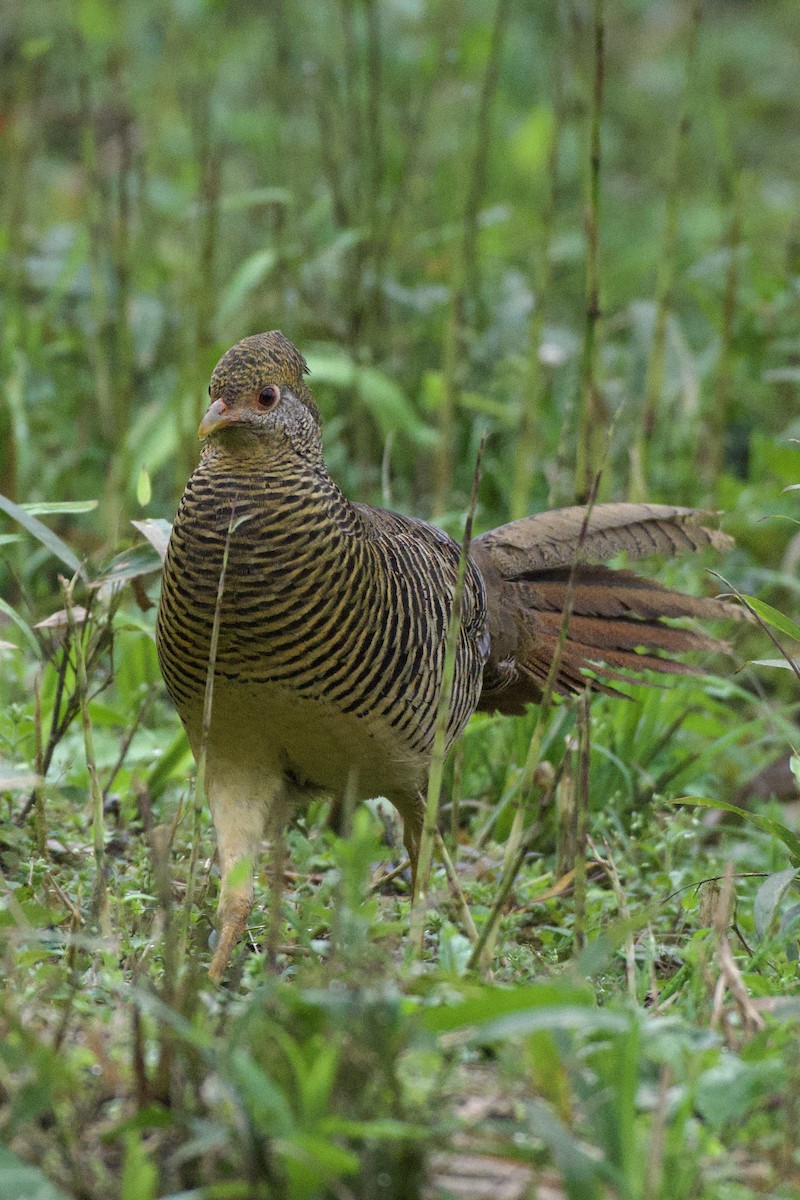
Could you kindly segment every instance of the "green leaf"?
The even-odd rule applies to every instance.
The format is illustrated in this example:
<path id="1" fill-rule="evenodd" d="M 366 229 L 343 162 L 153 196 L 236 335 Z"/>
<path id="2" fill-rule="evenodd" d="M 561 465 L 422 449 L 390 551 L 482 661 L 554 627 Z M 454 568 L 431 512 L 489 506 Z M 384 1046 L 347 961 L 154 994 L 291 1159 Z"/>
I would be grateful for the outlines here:
<path id="1" fill-rule="evenodd" d="M 274 250 L 266 249 L 255 253 L 241 263 L 222 295 L 218 311 L 218 321 L 224 325 L 237 313 L 250 293 L 257 287 L 262 284 L 277 263 L 277 256 Z"/>
<path id="2" fill-rule="evenodd" d="M 19 504 L 20 508 L 30 515 L 46 515 L 67 514 L 72 515 L 90 512 L 97 509 L 99 502 L 95 500 L 87 500 L 85 501 L 70 501 L 42 502 Z"/>
<path id="3" fill-rule="evenodd" d="M 168 462 L 175 457 L 178 449 L 178 430 L 180 422 L 176 420 L 166 420 L 161 404 L 149 404 L 131 416 L 131 421 L 126 434 L 124 451 L 128 465 L 126 485 L 132 496 L 143 464 L 152 478 Z M 182 400 L 180 405 L 187 410 L 185 419 L 194 424 L 194 396 L 189 404 Z"/>
<path id="4" fill-rule="evenodd" d="M 126 581 L 159 571 L 162 569 L 163 561 L 155 549 L 150 545 L 139 545 L 123 552 L 112 559 L 104 569 L 100 577 L 100 582 L 122 583 Z"/>
<path id="5" fill-rule="evenodd" d="M 286 1095 L 254 1060 L 243 1049 L 233 1049 L 228 1062 L 228 1072 L 230 1080 L 255 1129 L 276 1137 L 291 1137 L 295 1130 L 295 1122 L 290 1103 Z"/>
<path id="6" fill-rule="evenodd" d="M 436 432 L 421 421 L 401 389 L 394 381 L 375 367 L 360 368 L 357 374 L 357 386 L 360 399 L 368 409 L 384 436 L 399 429 L 418 444 L 431 446 L 436 444 L 438 437 Z"/>
<path id="7" fill-rule="evenodd" d="M 517 128 L 509 144 L 511 155 L 516 165 L 530 178 L 536 178 L 539 172 L 546 172 L 546 164 L 550 153 L 555 123 L 555 117 L 552 108 L 539 105 L 533 107 L 526 118 Z"/>
<path id="8" fill-rule="evenodd" d="M 747 822 L 777 838 L 785 844 L 789 850 L 793 861 L 800 865 L 800 838 L 790 830 L 779 822 L 756 814 L 732 804 L 725 802 L 701 797 L 685 796 L 669 800 L 669 804 L 688 806 L 692 805 L 730 812 L 740 817 Z"/>
<path id="9" fill-rule="evenodd" d="M 67 913 L 47 908 L 32 897 L 21 896 L 19 890 L 15 896 L 15 905 L 14 909 L 4 907 L 0 908 L 0 926 L 7 927 L 15 927 L 24 922 L 24 925 L 33 929 L 45 929 L 51 926 L 57 926 L 67 919 Z"/>
<path id="10" fill-rule="evenodd" d="M 28 513 L 20 506 L 6 497 L 0 494 L 0 510 L 4 511 L 26 529 L 29 533 L 43 544 L 52 554 L 66 565 L 73 573 L 77 573 L 82 580 L 86 581 L 86 573 L 80 561 L 70 548 L 55 534 L 46 526 L 35 517 Z"/>
<path id="11" fill-rule="evenodd" d="M 362 1121 L 331 1116 L 322 1123 L 322 1127 L 327 1135 L 369 1140 L 402 1141 L 413 1139 L 418 1140 L 426 1140 L 431 1134 L 428 1126 L 411 1123 L 389 1117 L 385 1117 Z"/>
<path id="12" fill-rule="evenodd" d="M 23 634 L 30 647 L 33 651 L 37 659 L 41 659 L 42 655 L 41 647 L 36 637 L 31 628 L 9 603 L 0 596 L 0 610 L 14 622 Z"/>
<path id="13" fill-rule="evenodd" d="M 534 1010 L 555 1009 L 575 1011 L 576 1007 L 585 1007 L 589 1013 L 594 1013 L 594 1000 L 589 989 L 576 987 L 570 984 L 537 984 L 515 988 L 487 987 L 476 988 L 462 1001 L 424 1010 L 421 1021 L 429 1031 L 440 1034 L 473 1028 L 481 1028 L 492 1022 L 499 1022 L 509 1016 L 528 1013 Z"/>
<path id="14" fill-rule="evenodd" d="M 777 1057 L 770 1057 L 758 1062 L 748 1063 L 731 1054 L 726 1053 L 717 1064 L 703 1073 L 698 1081 L 695 1102 L 704 1120 L 709 1122 L 712 1128 L 717 1128 L 727 1121 L 734 1121 L 741 1125 L 754 1103 L 762 1102 L 776 1094 L 782 1086 L 785 1075 L 785 1067 Z"/>
<path id="15" fill-rule="evenodd" d="M 150 543 L 157 552 L 163 563 L 165 558 L 172 527 L 171 523 L 163 519 L 145 519 L 130 522 Z"/>
<path id="16" fill-rule="evenodd" d="M 602 1180 L 608 1180 L 609 1166 L 584 1150 L 576 1139 L 574 1130 L 566 1126 L 545 1103 L 535 1099 L 528 1107 L 532 1129 L 546 1144 L 564 1175 L 570 1200 L 580 1196 L 582 1200 L 599 1200 L 604 1193 L 600 1186 Z"/>
<path id="17" fill-rule="evenodd" d="M 158 1188 L 158 1170 L 142 1144 L 141 1137 L 138 1131 L 131 1130 L 124 1139 L 125 1150 L 121 1178 L 121 1200 L 156 1200 Z"/>
<path id="18" fill-rule="evenodd" d="M 401 431 L 419 445 L 435 445 L 438 435 L 420 419 L 399 385 L 387 375 L 376 368 L 359 366 L 349 355 L 339 351 L 330 351 L 326 353 L 308 354 L 307 361 L 315 382 L 320 381 L 353 393 L 368 410 L 385 438 L 392 432 Z"/>
<path id="19" fill-rule="evenodd" d="M 21 57 L 29 61 L 32 61 L 42 56 L 48 52 L 52 46 L 53 42 L 52 38 L 44 37 L 31 38 L 24 41 L 21 48 Z"/>
<path id="20" fill-rule="evenodd" d="M 754 925 L 759 938 L 763 940 L 768 934 L 777 914 L 786 893 L 796 878 L 800 868 L 792 867 L 783 871 L 771 874 L 758 889 L 754 902 Z"/>
<path id="21" fill-rule="evenodd" d="M 778 610 L 755 597 L 742 594 L 742 598 L 764 622 L 777 629 L 796 640 L 800 641 L 800 625 L 793 621 Z"/>
<path id="22" fill-rule="evenodd" d="M 302 1133 L 290 1139 L 275 1139 L 275 1152 L 281 1156 L 290 1174 L 299 1176 L 303 1195 L 319 1195 L 318 1186 L 320 1179 L 333 1180 L 343 1175 L 353 1175 L 358 1171 L 359 1160 L 354 1151 L 340 1146 L 326 1138 Z M 310 1192 L 302 1185 L 307 1182 L 314 1190 Z"/>
<path id="23" fill-rule="evenodd" d="M 69 1200 L 66 1194 L 53 1186 L 39 1169 L 25 1162 L 4 1146 L 0 1145 L 0 1195 L 8 1200 Z"/>
<path id="24" fill-rule="evenodd" d="M 162 794 L 171 780 L 185 775 L 190 770 L 193 759 L 185 732 L 181 728 L 159 758 L 146 780 L 148 789 L 153 799 L 158 799 Z"/>
<path id="25" fill-rule="evenodd" d="M 138 475 L 136 487 L 136 497 L 137 501 L 141 507 L 145 507 L 149 504 L 152 497 L 152 485 L 149 472 L 146 466 L 142 464 Z"/>

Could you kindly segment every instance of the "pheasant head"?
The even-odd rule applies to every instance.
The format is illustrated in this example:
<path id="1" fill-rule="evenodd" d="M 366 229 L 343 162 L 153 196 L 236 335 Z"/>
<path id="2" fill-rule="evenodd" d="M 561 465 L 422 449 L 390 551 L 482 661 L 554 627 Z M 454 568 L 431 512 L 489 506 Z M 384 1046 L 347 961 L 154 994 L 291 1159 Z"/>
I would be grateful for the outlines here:
<path id="1" fill-rule="evenodd" d="M 319 411 L 303 377 L 308 371 L 305 359 L 290 341 L 278 330 L 246 337 L 225 353 L 214 368 L 209 389 L 211 403 L 198 429 L 198 436 L 212 442 L 223 442 L 229 450 L 239 446 L 252 450 L 254 439 L 263 446 L 285 445 L 288 439 L 296 451 L 318 455 L 320 446 Z"/>

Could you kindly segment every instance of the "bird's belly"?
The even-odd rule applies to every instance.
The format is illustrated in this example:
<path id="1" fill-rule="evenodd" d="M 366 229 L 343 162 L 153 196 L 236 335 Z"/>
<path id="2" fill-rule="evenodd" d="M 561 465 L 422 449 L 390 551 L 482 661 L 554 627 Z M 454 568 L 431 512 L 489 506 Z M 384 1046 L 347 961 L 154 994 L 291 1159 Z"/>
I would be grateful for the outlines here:
<path id="1" fill-rule="evenodd" d="M 379 718 L 367 719 L 346 713 L 322 701 L 301 696 L 293 690 L 272 683 L 229 686 L 222 679 L 215 684 L 207 751 L 209 764 L 217 773 L 227 762 L 237 775 L 242 768 L 253 775 L 281 775 L 295 791 L 328 792 L 343 797 L 349 794 L 355 799 L 412 792 L 424 784 L 429 757 L 407 753 L 392 731 L 391 726 Z M 185 722 L 195 756 L 199 757 L 202 720 L 198 710 Z"/>

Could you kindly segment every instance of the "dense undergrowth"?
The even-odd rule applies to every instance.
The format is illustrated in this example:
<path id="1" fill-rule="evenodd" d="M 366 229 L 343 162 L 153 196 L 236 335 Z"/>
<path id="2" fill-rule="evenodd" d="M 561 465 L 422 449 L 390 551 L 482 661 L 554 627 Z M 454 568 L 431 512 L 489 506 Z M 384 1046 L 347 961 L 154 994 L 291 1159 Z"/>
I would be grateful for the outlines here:
<path id="1" fill-rule="evenodd" d="M 797 843 L 788 755 L 797 741 L 798 683 L 767 636 L 771 628 L 791 658 L 797 598 L 798 356 L 797 7 L 792 3 L 476 4 L 240 4 L 84 1 L 72 8 L 31 1 L 14 7 L 0 37 L 0 155 L 5 183 L 0 220 L 0 520 L 0 1195 L 15 1200 L 218 1200 L 413 1197 L 727 1200 L 798 1195 L 800 1128 Z M 194 763 L 159 679 L 153 637 L 161 539 L 193 461 L 209 369 L 232 340 L 278 325 L 308 354 L 331 470 L 348 494 L 434 517 L 460 536 L 478 441 L 488 431 L 477 523 L 481 529 L 583 492 L 585 463 L 602 470 L 601 498 L 639 497 L 722 510 L 738 545 L 724 560 L 653 564 L 665 580 L 692 591 L 740 591 L 773 605 L 772 625 L 718 630 L 733 646 L 692 676 L 554 709 L 541 742 L 538 771 L 527 761 L 537 716 L 474 719 L 447 767 L 440 822 L 458 884 L 436 865 L 421 947 L 408 937 L 410 899 L 396 830 L 378 803 L 352 814 L 346 836 L 333 835 L 323 800 L 293 821 L 280 912 L 271 912 L 269 854 L 264 852 L 251 928 L 222 990 L 206 982 L 217 883 L 209 818 L 195 806 Z M 504 880 L 510 849 L 527 839 L 520 871 Z M 691 800 L 746 807 L 746 817 Z M 481 955 L 473 940 L 493 926 Z"/>

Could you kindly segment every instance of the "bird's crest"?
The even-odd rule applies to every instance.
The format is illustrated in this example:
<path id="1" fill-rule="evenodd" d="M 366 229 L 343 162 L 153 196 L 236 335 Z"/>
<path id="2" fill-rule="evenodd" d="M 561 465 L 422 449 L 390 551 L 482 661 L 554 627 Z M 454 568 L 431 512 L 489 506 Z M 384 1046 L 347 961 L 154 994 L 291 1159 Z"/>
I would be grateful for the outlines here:
<path id="1" fill-rule="evenodd" d="M 309 369 L 303 356 L 281 331 L 273 330 L 244 338 L 224 354 L 215 367 L 211 379 L 211 391 L 213 395 L 232 396 L 270 382 L 290 388 L 300 401 L 306 405 L 319 422 L 319 410 L 303 377 Z"/>

